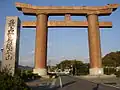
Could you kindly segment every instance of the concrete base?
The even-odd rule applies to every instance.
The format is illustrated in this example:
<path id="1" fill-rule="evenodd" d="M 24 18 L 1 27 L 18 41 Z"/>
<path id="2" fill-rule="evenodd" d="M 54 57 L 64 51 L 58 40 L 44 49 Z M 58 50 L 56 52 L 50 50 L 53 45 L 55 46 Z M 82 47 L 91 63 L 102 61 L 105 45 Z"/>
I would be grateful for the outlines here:
<path id="1" fill-rule="evenodd" d="M 89 70 L 89 74 L 94 76 L 103 75 L 104 73 L 103 72 L 103 68 L 90 68 Z"/>
<path id="2" fill-rule="evenodd" d="M 33 69 L 33 73 L 36 74 L 37 74 L 44 77 L 45 76 L 47 76 L 47 69 L 43 68 L 36 68 L 38 69 Z"/>

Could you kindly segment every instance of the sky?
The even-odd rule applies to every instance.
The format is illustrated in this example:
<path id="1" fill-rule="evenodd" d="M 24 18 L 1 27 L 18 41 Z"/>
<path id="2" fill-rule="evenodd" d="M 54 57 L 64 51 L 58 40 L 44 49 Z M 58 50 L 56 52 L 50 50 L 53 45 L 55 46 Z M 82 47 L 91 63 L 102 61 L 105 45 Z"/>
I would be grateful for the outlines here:
<path id="1" fill-rule="evenodd" d="M 75 59 L 80 60 L 84 62 L 89 62 L 89 56 L 88 39 L 88 35 L 87 28 L 49 28 L 48 31 L 48 45 L 47 58 L 48 64 L 53 65 L 60 62 L 61 60 L 70 59 L 70 60 Z M 17 10 L 15 6 L 15 2 L 21 2 L 30 4 L 34 5 L 43 6 L 103 6 L 109 4 L 120 4 L 120 0 L 0 0 L 0 44 L 0 48 L 2 48 L 4 39 L 5 25 L 6 16 L 17 16 L 19 17 L 21 21 L 36 20 L 36 17 L 34 16 L 29 16 L 23 15 L 23 13 Z M 104 56 L 108 53 L 118 51 L 120 51 L 120 26 L 120 6 L 118 9 L 109 16 L 103 16 L 99 17 L 99 21 L 110 21 L 113 23 L 113 27 L 111 28 L 104 29 L 100 29 L 101 42 L 101 46 L 102 56 Z M 20 37 L 20 49 L 19 60 L 19 64 L 29 66 L 34 66 L 34 58 L 35 38 L 35 28 L 22 28 L 21 26 Z M 87 19 L 86 18 L 85 16 L 72 16 L 72 20 L 79 20 L 83 21 Z M 62 16 L 51 16 L 50 15 L 49 20 L 62 20 L 65 18 Z M 0 59 L 1 57 L 1 52 L 0 54 Z"/>

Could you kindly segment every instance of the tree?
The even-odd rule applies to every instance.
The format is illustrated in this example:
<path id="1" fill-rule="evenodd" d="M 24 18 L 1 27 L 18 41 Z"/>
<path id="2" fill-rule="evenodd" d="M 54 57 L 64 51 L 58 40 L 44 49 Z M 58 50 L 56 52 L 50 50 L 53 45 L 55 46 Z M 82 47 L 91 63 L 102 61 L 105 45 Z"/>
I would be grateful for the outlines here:
<path id="1" fill-rule="evenodd" d="M 61 69 L 60 68 L 62 69 L 71 68 L 71 65 L 79 65 L 84 63 L 82 61 L 74 60 L 65 60 L 61 61 L 58 65 L 57 63 L 57 68 Z"/>
<path id="2" fill-rule="evenodd" d="M 120 51 L 116 51 L 118 52 L 113 52 L 109 53 L 102 58 L 102 60 L 103 66 L 114 67 L 120 66 Z"/>
<path id="3" fill-rule="evenodd" d="M 102 62 L 104 67 L 104 73 L 108 75 L 112 74 L 116 74 L 116 75 L 119 73 L 116 73 L 116 67 L 120 66 L 120 51 L 115 51 L 117 52 L 111 52 L 106 55 L 102 58 Z"/>
<path id="4" fill-rule="evenodd" d="M 89 66 L 88 65 L 90 64 L 86 64 L 85 62 L 85 65 L 82 61 L 76 60 L 65 60 L 63 61 L 58 64 L 57 63 L 57 68 L 62 69 L 63 72 L 65 68 L 66 69 L 72 69 L 72 74 L 76 75 L 87 74 L 88 74 L 89 70 Z"/>
<path id="5" fill-rule="evenodd" d="M 63 72 L 63 69 L 70 68 L 72 64 L 70 60 L 65 60 L 61 61 L 58 65 L 57 63 L 57 68 L 62 69 Z"/>

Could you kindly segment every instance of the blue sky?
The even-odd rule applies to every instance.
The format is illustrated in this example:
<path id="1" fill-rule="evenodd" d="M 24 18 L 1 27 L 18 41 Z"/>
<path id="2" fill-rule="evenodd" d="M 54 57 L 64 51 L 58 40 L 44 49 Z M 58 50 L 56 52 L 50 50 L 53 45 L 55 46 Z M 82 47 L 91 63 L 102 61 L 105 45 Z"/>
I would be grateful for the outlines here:
<path id="1" fill-rule="evenodd" d="M 55 64 L 59 62 L 64 59 L 74 59 L 81 60 L 85 62 L 89 62 L 88 57 L 89 59 L 88 39 L 88 35 L 87 28 L 49 28 L 48 37 L 48 58 L 49 64 Z M 19 16 L 19 17 L 21 21 L 29 20 L 33 20 L 37 19 L 33 16 L 27 16 L 23 15 L 23 13 L 18 11 L 16 8 L 14 3 L 17 2 L 21 2 L 28 3 L 33 5 L 46 6 L 102 6 L 107 4 L 118 3 L 120 4 L 120 0 L 0 0 L 0 44 L 0 48 L 4 47 L 3 46 L 4 36 L 4 29 L 6 16 Z M 100 29 L 101 38 L 101 42 L 102 56 L 112 51 L 116 51 L 120 50 L 120 40 L 119 42 L 120 36 L 120 12 L 120 8 L 119 8 L 109 16 L 105 16 L 99 17 L 99 20 L 102 21 L 112 21 L 113 23 L 113 28 L 104 29 Z M 28 28 L 22 28 L 21 26 L 20 45 L 20 59 L 19 64 L 31 66 L 35 65 L 34 64 L 34 57 L 35 37 L 35 28 L 32 29 Z M 49 17 L 49 20 L 63 20 L 63 17 L 58 16 L 54 17 L 56 16 L 52 17 Z M 85 20 L 86 18 L 82 16 L 72 17 L 73 20 Z"/>

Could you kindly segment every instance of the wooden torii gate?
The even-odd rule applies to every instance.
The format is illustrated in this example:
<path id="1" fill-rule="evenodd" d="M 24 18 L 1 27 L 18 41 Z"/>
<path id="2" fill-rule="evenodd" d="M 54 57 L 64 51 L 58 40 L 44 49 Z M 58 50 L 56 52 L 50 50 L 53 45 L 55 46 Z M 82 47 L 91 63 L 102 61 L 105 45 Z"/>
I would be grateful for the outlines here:
<path id="1" fill-rule="evenodd" d="M 22 24 L 23 27 L 32 28 L 30 27 L 36 28 L 36 33 L 35 52 L 35 67 L 33 71 L 34 73 L 38 73 L 39 75 L 43 76 L 47 75 L 46 65 L 47 55 L 47 36 L 48 28 L 51 27 L 70 27 L 88 28 L 88 35 L 89 47 L 90 65 L 90 75 L 103 75 L 103 70 L 101 60 L 101 50 L 100 39 L 100 35 L 99 28 L 111 28 L 112 26 L 112 22 L 99 22 L 98 17 L 99 16 L 107 16 L 109 15 L 118 8 L 119 5 L 117 4 L 109 4 L 105 6 L 34 6 L 30 4 L 20 3 L 21 2 L 16 2 L 16 8 L 21 11 L 26 15 L 32 15 L 36 16 L 37 20 L 35 21 L 23 21 Z M 55 15 L 61 15 L 65 17 L 66 18 L 62 21 L 56 21 L 52 20 L 48 21 L 48 16 L 53 16 Z M 88 21 L 75 21 L 71 20 L 71 16 L 86 16 L 87 20 Z"/>

